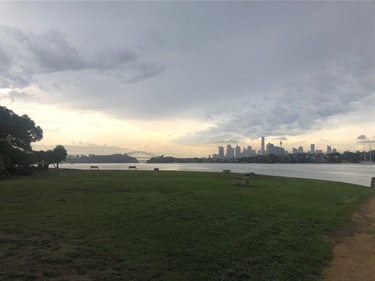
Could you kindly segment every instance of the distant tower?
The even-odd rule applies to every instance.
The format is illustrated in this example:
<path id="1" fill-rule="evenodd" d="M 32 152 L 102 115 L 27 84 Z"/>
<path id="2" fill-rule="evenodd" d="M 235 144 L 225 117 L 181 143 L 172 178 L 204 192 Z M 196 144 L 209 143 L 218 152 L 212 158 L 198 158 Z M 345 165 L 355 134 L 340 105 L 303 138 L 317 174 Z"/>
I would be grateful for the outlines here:
<path id="1" fill-rule="evenodd" d="M 235 156 L 234 154 L 235 158 L 241 158 L 242 157 L 241 150 L 240 146 L 237 145 L 235 148 Z"/>
<path id="2" fill-rule="evenodd" d="M 265 155 L 265 141 L 264 136 L 262 136 L 261 141 L 261 155 Z"/>
<path id="3" fill-rule="evenodd" d="M 229 144 L 227 145 L 226 158 L 229 159 L 233 159 L 234 157 L 234 148 L 231 148 L 233 147 Z"/>
<path id="4" fill-rule="evenodd" d="M 218 155 L 219 159 L 224 159 L 224 147 L 223 146 L 219 146 L 218 151 Z"/>
<path id="5" fill-rule="evenodd" d="M 280 139 L 280 147 L 282 147 L 282 141 Z"/>
<path id="6" fill-rule="evenodd" d="M 311 154 L 315 154 L 315 144 L 311 144 L 310 147 L 310 152 Z"/>
<path id="7" fill-rule="evenodd" d="M 332 150 L 331 146 L 327 145 L 327 152 L 325 153 L 330 154 L 331 154 Z"/>

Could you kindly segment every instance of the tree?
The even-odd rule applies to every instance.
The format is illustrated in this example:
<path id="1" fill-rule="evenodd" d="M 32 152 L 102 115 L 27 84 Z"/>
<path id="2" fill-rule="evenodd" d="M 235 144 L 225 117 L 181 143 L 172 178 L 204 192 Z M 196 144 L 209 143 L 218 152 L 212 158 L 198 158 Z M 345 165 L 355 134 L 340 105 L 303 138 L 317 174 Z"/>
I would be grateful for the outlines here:
<path id="1" fill-rule="evenodd" d="M 6 108 L 7 107 L 0 106 L 0 153 L 10 158 L 12 165 L 19 165 L 26 166 L 27 164 L 28 155 L 32 150 L 31 143 L 41 140 L 43 137 L 43 131 L 40 127 L 35 125 L 34 121 L 26 115 L 19 116 L 11 110 Z"/>
<path id="2" fill-rule="evenodd" d="M 67 156 L 67 152 L 64 146 L 60 145 L 58 145 L 51 151 L 49 151 L 49 157 L 50 163 L 56 165 L 57 168 L 59 168 L 59 164 L 64 161 L 65 161 Z"/>
<path id="3" fill-rule="evenodd" d="M 43 137 L 43 131 L 40 127 L 35 125 L 34 121 L 32 120 L 26 115 L 19 116 L 12 111 L 6 108 L 7 107 L 0 106 L 0 148 L 9 147 L 15 149 L 19 149 L 26 152 L 31 152 L 31 143 L 37 141 L 41 140 Z"/>

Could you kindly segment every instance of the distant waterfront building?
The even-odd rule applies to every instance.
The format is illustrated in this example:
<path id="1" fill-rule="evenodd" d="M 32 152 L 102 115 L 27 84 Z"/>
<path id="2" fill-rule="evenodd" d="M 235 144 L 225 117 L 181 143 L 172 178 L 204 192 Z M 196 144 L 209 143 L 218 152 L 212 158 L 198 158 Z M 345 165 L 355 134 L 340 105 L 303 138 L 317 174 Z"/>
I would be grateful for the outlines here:
<path id="1" fill-rule="evenodd" d="M 274 155 L 285 155 L 286 153 L 285 149 L 284 148 L 279 146 L 274 146 L 272 143 L 268 143 L 270 144 L 267 144 L 267 155 L 273 154 Z"/>
<path id="2" fill-rule="evenodd" d="M 310 152 L 311 154 L 315 154 L 315 144 L 311 144 L 310 147 Z"/>
<path id="3" fill-rule="evenodd" d="M 244 148 L 242 153 L 243 157 L 249 157 L 250 155 L 248 154 L 250 154 L 248 150 L 249 149 Z"/>
<path id="4" fill-rule="evenodd" d="M 237 145 L 235 148 L 235 158 L 241 158 L 242 157 L 241 148 L 241 147 Z"/>
<path id="5" fill-rule="evenodd" d="M 332 149 L 331 146 L 327 145 L 327 152 L 325 153 L 330 154 L 332 153 Z"/>
<path id="6" fill-rule="evenodd" d="M 293 149 L 293 154 L 298 154 L 296 153 L 302 154 L 303 152 L 304 151 L 302 146 L 299 146 L 298 149 L 294 148 Z"/>
<path id="7" fill-rule="evenodd" d="M 337 149 L 335 147 L 332 151 L 332 153 L 337 153 Z"/>
<path id="8" fill-rule="evenodd" d="M 264 136 L 262 136 L 261 141 L 261 155 L 265 155 L 265 141 Z"/>
<path id="9" fill-rule="evenodd" d="M 267 155 L 273 154 L 274 155 L 284 155 L 285 153 L 285 149 L 281 147 L 274 146 L 273 144 L 269 143 L 268 143 L 266 147 L 267 149 Z"/>
<path id="10" fill-rule="evenodd" d="M 218 158 L 220 159 L 224 159 L 224 147 L 223 146 L 219 146 L 218 149 Z"/>
<path id="11" fill-rule="evenodd" d="M 253 150 L 251 146 L 247 146 L 249 147 L 243 149 L 242 157 L 243 155 L 243 157 L 247 157 L 256 156 L 257 155 L 255 150 Z"/>
<path id="12" fill-rule="evenodd" d="M 266 153 L 267 155 L 274 154 L 274 152 L 275 146 L 273 144 L 269 143 L 266 145 Z"/>
<path id="13" fill-rule="evenodd" d="M 227 145 L 226 158 L 229 159 L 233 159 L 234 157 L 234 148 L 231 148 L 233 147 L 229 144 Z"/>

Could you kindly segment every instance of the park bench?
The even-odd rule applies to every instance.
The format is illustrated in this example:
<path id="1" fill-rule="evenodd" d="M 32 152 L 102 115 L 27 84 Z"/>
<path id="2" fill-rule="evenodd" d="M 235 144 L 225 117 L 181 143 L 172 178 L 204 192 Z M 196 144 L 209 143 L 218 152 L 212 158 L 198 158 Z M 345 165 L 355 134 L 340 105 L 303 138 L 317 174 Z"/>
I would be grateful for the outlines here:
<path id="1" fill-rule="evenodd" d="M 133 169 L 136 170 L 137 170 L 136 166 L 129 166 L 129 170 Z"/>
<path id="2" fill-rule="evenodd" d="M 224 169 L 223 172 L 224 173 L 230 173 L 231 171 L 232 170 L 228 170 Z"/>
<path id="3" fill-rule="evenodd" d="M 93 170 L 94 169 L 99 170 L 99 167 L 97 166 L 90 166 L 90 169 Z"/>

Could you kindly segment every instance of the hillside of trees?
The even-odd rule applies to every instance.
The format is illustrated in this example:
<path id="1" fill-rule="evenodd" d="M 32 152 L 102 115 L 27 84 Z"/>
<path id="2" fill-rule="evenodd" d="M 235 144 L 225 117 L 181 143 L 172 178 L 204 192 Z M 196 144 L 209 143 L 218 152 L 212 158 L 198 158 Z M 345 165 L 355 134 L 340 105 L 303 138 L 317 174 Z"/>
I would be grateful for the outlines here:
<path id="1" fill-rule="evenodd" d="M 74 156 L 70 155 L 66 158 L 66 162 L 71 163 L 138 163 L 137 159 L 126 154 L 115 154 L 111 155 L 80 155 Z"/>

